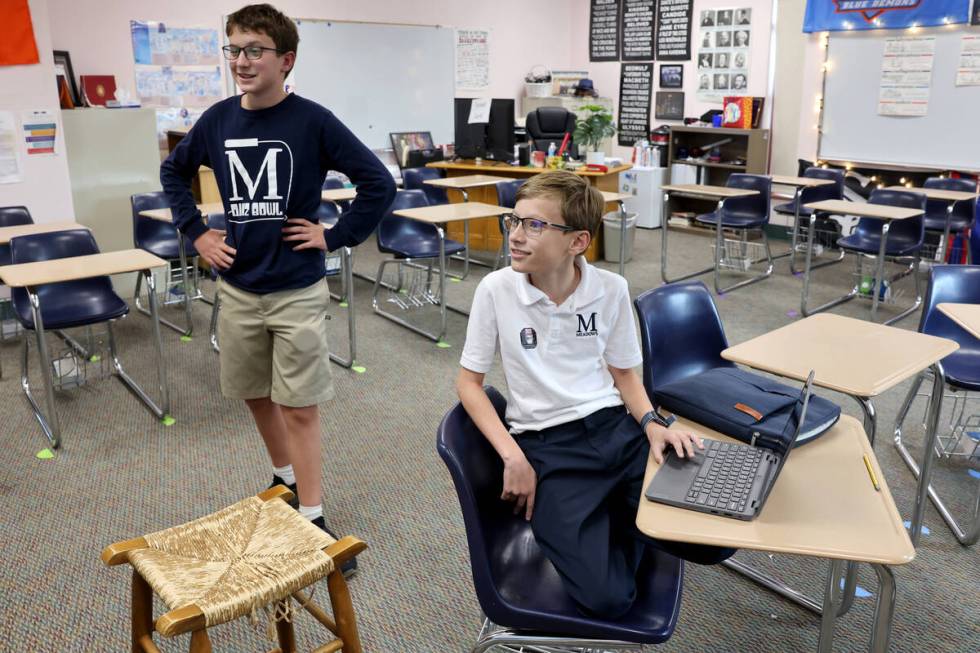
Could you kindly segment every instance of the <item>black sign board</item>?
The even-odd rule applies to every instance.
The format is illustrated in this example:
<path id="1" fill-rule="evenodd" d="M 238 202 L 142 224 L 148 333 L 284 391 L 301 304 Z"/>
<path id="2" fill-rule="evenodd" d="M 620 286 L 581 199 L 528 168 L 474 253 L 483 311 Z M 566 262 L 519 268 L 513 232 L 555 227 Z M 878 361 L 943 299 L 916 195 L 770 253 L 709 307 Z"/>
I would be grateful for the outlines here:
<path id="1" fill-rule="evenodd" d="M 619 57 L 620 37 L 619 26 L 620 0 L 591 0 L 589 41 L 590 61 L 618 61 Z"/>
<path id="2" fill-rule="evenodd" d="M 622 146 L 632 146 L 637 140 L 649 138 L 650 114 L 652 89 L 653 63 L 622 63 L 619 95 L 619 106 L 618 143 Z"/>
<path id="3" fill-rule="evenodd" d="M 667 61 L 685 61 L 691 59 L 691 20 L 693 4 L 693 0 L 660 0 L 658 10 L 658 17 L 656 35 L 656 59 Z"/>
<path id="4" fill-rule="evenodd" d="M 656 0 L 622 0 L 622 61 L 651 61 L 654 57 L 654 24 L 656 9 Z"/>

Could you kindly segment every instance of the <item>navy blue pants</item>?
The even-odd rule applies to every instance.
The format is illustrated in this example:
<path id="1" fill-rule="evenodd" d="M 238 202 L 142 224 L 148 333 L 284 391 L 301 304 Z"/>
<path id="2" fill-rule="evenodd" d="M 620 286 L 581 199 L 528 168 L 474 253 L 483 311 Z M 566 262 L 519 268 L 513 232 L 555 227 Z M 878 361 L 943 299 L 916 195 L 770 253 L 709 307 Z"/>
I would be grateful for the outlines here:
<path id="1" fill-rule="evenodd" d="M 622 405 L 599 410 L 584 418 L 536 432 L 525 432 L 517 436 L 518 443 L 537 475 L 537 485 L 531 525 L 536 539 L 563 579 L 566 590 L 585 613 L 608 618 L 616 618 L 626 613 L 636 598 L 636 574 L 646 546 L 651 546 L 688 561 L 703 564 L 715 564 L 735 554 L 734 549 L 659 540 L 641 534 L 635 523 L 649 451 L 649 442 L 636 421 Z"/>

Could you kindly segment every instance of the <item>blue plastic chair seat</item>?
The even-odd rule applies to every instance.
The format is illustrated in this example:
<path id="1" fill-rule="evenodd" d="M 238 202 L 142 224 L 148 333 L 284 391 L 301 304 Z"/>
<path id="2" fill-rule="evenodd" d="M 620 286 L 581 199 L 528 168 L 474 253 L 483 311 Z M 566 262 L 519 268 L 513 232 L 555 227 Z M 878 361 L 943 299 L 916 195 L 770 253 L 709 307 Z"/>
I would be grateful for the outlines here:
<path id="1" fill-rule="evenodd" d="M 880 245 L 880 238 L 872 236 L 867 233 L 855 232 L 854 234 L 838 239 L 837 245 L 846 250 L 875 255 L 879 253 Z M 900 256 L 911 255 L 917 252 L 921 246 L 920 241 L 908 234 L 891 232 L 888 237 L 885 252 L 887 256 Z"/>
<path id="2" fill-rule="evenodd" d="M 768 221 L 768 216 L 761 216 L 755 213 L 732 211 L 725 211 L 722 220 L 722 226 L 725 227 L 742 229 L 755 227 L 763 225 Z M 716 211 L 706 214 L 696 215 L 695 220 L 701 223 L 706 224 L 716 225 L 718 221 L 718 211 Z"/>
<path id="3" fill-rule="evenodd" d="M 382 244 L 379 241 L 378 248 L 380 252 L 392 254 L 399 258 L 437 258 L 439 254 L 439 246 L 438 239 L 413 232 L 399 233 Z M 445 254 L 448 256 L 459 253 L 465 250 L 464 244 L 450 239 L 445 239 Z"/>
<path id="4" fill-rule="evenodd" d="M 951 385 L 970 391 L 980 391 L 980 346 L 964 348 L 961 343 L 961 348 L 952 354 L 943 359 L 942 363 L 947 382 Z"/>
<path id="5" fill-rule="evenodd" d="M 773 206 L 773 210 L 778 213 L 791 215 L 795 215 L 796 211 L 796 201 L 791 201 L 786 203 Z M 812 214 L 812 210 L 805 207 L 800 207 L 799 216 L 808 216 Z"/>
<path id="6" fill-rule="evenodd" d="M 161 258 L 168 260 L 179 259 L 179 246 L 175 234 L 171 233 L 154 233 L 148 237 L 144 237 L 140 239 L 139 247 Z M 190 258 L 198 256 L 196 249 L 190 239 L 184 238 L 184 245 L 186 258 Z"/>
<path id="7" fill-rule="evenodd" d="M 925 230 L 932 231 L 943 232 L 945 229 L 946 213 L 939 215 L 931 215 L 927 214 L 924 219 L 925 223 Z M 955 233 L 964 231 L 971 226 L 972 220 L 954 215 L 950 218 L 950 232 Z"/>
<path id="8" fill-rule="evenodd" d="M 113 290 L 108 278 L 103 277 L 45 285 L 38 288 L 42 318 L 45 330 L 67 329 L 120 318 L 128 313 L 129 307 Z M 34 318 L 25 289 L 15 288 L 12 293 L 16 316 L 25 329 L 34 330 Z"/>

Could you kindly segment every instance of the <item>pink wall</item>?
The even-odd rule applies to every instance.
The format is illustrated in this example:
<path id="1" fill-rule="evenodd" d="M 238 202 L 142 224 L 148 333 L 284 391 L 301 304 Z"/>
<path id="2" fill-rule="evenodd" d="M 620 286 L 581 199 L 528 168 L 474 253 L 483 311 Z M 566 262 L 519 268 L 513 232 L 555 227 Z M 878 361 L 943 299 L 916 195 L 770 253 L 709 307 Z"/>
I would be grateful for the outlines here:
<path id="1" fill-rule="evenodd" d="M 30 0 L 29 4 L 37 47 L 40 55 L 40 64 L 0 67 L 0 110 L 14 112 L 17 124 L 21 169 L 24 181 L 13 184 L 0 184 L 0 206 L 13 205 L 26 205 L 36 222 L 74 219 L 68 169 L 55 80 L 56 76 L 53 63 L 52 44 L 48 20 L 48 0 Z M 27 159 L 20 122 L 23 111 L 48 110 L 53 112 L 57 118 L 58 132 L 55 155 L 35 155 Z"/>

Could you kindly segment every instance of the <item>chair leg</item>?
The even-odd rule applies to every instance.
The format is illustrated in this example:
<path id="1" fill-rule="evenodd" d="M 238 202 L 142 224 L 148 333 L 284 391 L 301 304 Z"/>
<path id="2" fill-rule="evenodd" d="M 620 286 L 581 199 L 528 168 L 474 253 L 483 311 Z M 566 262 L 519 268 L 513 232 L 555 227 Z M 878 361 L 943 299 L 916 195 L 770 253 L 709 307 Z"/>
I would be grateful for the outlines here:
<path id="1" fill-rule="evenodd" d="M 144 639 L 152 639 L 152 634 L 154 630 L 153 621 L 152 591 L 149 585 L 135 569 L 132 569 L 132 586 L 131 625 L 132 653 L 142 653 L 146 650 L 142 643 Z"/>
<path id="2" fill-rule="evenodd" d="M 206 629 L 191 632 L 190 653 L 212 653 L 212 648 Z"/>
<path id="3" fill-rule="evenodd" d="M 337 635 L 343 642 L 343 653 L 362 653 L 362 649 L 356 623 L 353 606 L 347 584 L 340 569 L 335 569 L 328 577 L 327 581 L 333 614 L 337 628 Z"/>
<path id="4" fill-rule="evenodd" d="M 54 387 L 52 376 L 53 372 L 50 357 L 47 346 L 39 301 L 39 297 L 33 292 L 29 290 L 29 297 L 33 315 L 38 348 L 41 375 L 44 386 L 47 414 L 46 416 L 31 393 L 28 377 L 28 338 L 25 334 L 22 364 L 22 374 L 21 381 L 23 390 L 43 431 L 51 444 L 52 448 L 59 449 L 61 442 L 61 429 L 55 406 Z"/>
<path id="5" fill-rule="evenodd" d="M 290 620 L 281 619 L 276 622 L 276 627 L 279 645 L 279 650 L 283 653 L 297 653 L 295 632 L 292 621 L 290 616 Z M 280 607 L 289 607 L 284 605 L 280 603 Z"/>

